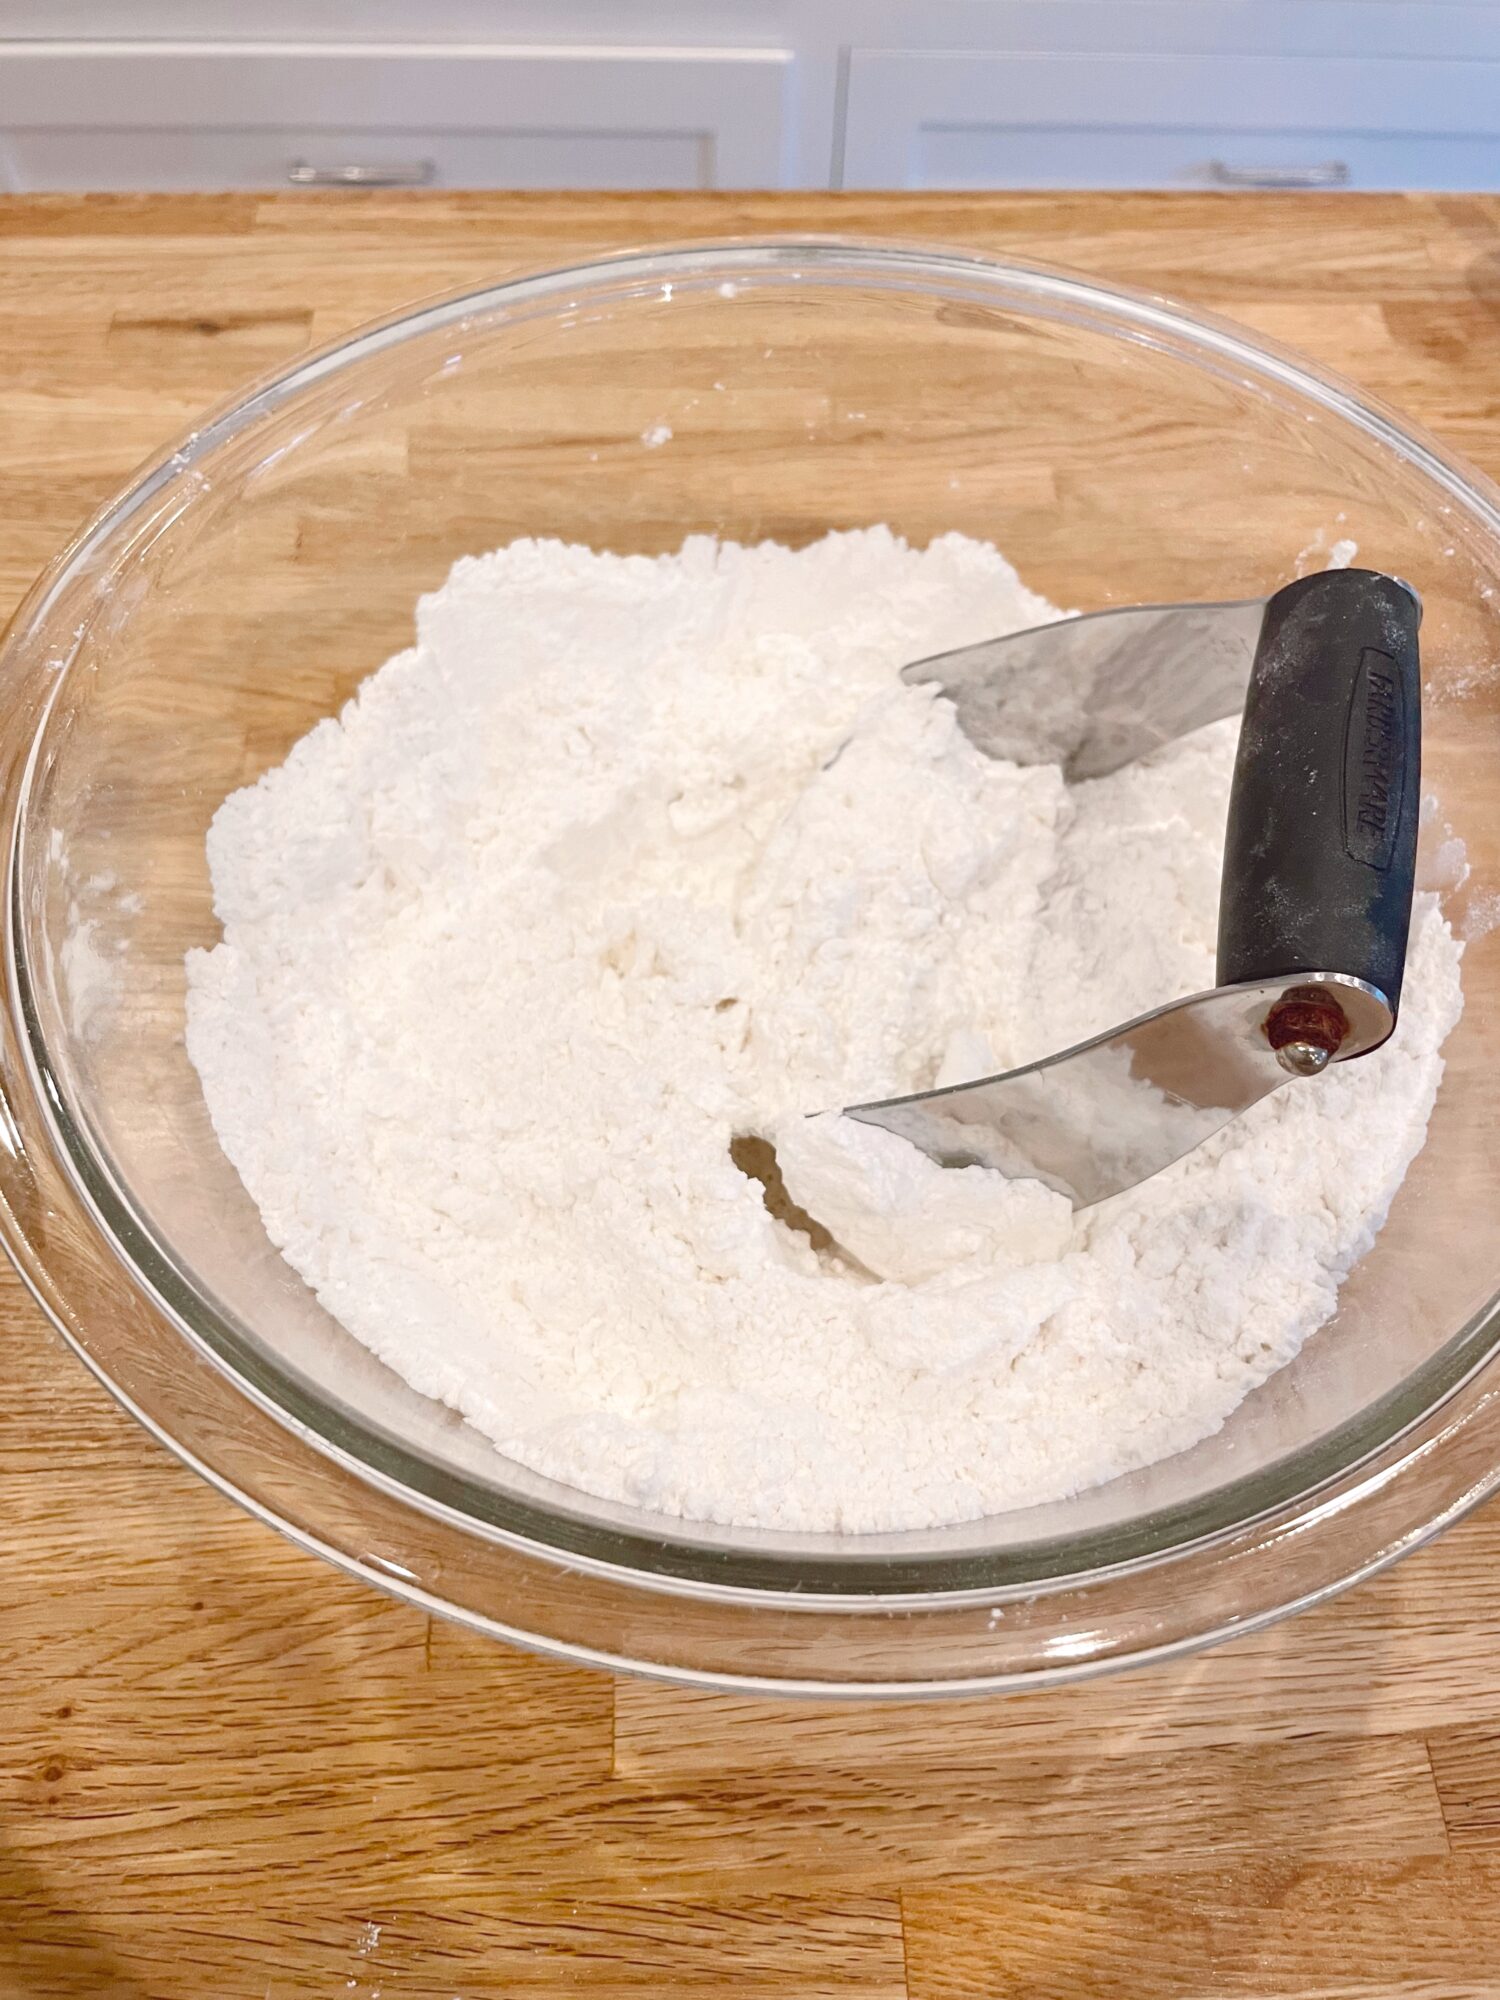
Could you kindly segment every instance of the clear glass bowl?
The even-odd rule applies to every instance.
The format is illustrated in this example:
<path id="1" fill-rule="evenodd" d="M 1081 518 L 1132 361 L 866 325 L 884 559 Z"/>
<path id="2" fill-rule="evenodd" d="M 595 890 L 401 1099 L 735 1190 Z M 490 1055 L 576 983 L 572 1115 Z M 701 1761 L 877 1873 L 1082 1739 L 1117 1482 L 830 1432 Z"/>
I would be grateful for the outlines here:
<path id="1" fill-rule="evenodd" d="M 1348 388 L 1218 321 L 1061 274 L 938 249 L 786 241 L 658 250 L 527 278 L 410 311 L 264 382 L 153 465 L 61 556 L 19 610 L 3 646 L 4 845 L 9 858 L 0 1199 L 9 1249 L 61 1330 L 129 1408 L 204 1475 L 307 1546 L 409 1598 L 497 1634 L 586 1659 L 741 1687 L 865 1692 L 1029 1685 L 1162 1655 L 1306 1603 L 1410 1547 L 1500 1480 L 1497 1010 L 1500 726 L 1500 505 L 1485 482 Z M 1416 583 L 1425 598 L 1427 873 L 1474 937 L 1465 964 L 1466 1008 L 1426 1147 L 1331 1324 L 1199 1448 L 1070 1501 L 942 1531 L 839 1539 L 702 1528 L 598 1501 L 515 1467 L 452 1414 L 408 1389 L 327 1315 L 276 1253 L 213 1136 L 182 1041 L 184 951 L 213 939 L 204 831 L 222 797 L 275 762 L 411 634 L 414 602 L 461 556 L 531 534 L 656 555 L 695 533 L 800 543 L 837 528 L 883 521 L 919 544 L 951 528 L 996 541 L 1036 589 L 1065 606 L 1250 595 L 1321 564 L 1336 539 Z"/>

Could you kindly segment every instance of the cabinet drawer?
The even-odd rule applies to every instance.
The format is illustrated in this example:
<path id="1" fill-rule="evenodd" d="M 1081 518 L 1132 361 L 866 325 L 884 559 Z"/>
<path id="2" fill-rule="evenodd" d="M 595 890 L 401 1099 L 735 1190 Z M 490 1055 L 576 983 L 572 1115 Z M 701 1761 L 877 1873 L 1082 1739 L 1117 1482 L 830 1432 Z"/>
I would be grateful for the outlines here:
<path id="1" fill-rule="evenodd" d="M 0 135 L 0 170 L 7 190 L 166 191 L 208 192 L 318 186 L 698 189 L 715 185 L 713 137 L 696 134 L 493 130 L 459 133 L 433 128 L 285 127 L 271 125 L 251 128 L 19 129 Z"/>
<path id="2" fill-rule="evenodd" d="M 851 59 L 844 150 L 844 184 L 850 187 L 1325 186 L 1500 189 L 1500 62 L 1364 59 L 855 51 Z"/>
<path id="3" fill-rule="evenodd" d="M 66 45 L 7 45 L 0 56 L 0 181 L 7 189 L 166 190 L 272 189 L 295 185 L 447 185 L 557 188 L 775 186 L 783 180 L 783 104 L 789 59 L 784 50 L 466 47 L 302 47 L 164 44 Z"/>

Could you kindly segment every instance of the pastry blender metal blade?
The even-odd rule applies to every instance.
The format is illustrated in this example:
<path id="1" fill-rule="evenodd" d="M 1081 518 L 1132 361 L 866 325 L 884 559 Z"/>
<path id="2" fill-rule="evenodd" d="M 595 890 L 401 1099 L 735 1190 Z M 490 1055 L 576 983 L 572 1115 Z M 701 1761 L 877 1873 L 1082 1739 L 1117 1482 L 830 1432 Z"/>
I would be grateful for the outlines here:
<path id="1" fill-rule="evenodd" d="M 1020 1069 L 959 1085 L 847 1108 L 846 1115 L 891 1130 L 946 1165 L 980 1164 L 1051 1185 L 1085 1208 L 1158 1173 L 1274 1089 L 1376 1049 L 1396 1025 L 1412 899 L 1420 770 L 1419 601 L 1409 585 L 1378 572 L 1345 570 L 1304 578 L 1261 601 L 1120 609 L 1056 623 L 909 665 L 906 680 L 937 683 L 956 706 L 963 730 L 986 753 L 1020 763 L 1059 762 L 1072 781 L 1100 777 L 1199 726 L 1239 711 L 1244 716 L 1230 801 L 1220 905 L 1217 984 Z"/>

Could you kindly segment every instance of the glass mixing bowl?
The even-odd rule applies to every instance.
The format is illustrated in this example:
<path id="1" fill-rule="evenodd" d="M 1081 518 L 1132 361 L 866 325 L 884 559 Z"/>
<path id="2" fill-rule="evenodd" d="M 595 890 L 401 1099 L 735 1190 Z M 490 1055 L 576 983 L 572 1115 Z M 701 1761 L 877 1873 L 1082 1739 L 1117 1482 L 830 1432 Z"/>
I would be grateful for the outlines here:
<path id="1" fill-rule="evenodd" d="M 1500 689 L 1500 495 L 1358 393 L 1219 321 L 1057 273 L 939 249 L 784 241 L 658 250 L 525 278 L 406 312 L 264 382 L 152 465 L 55 563 L 18 611 L 3 647 L 4 842 L 8 863 L 0 1197 L 9 1250 L 60 1329 L 128 1407 L 205 1476 L 305 1545 L 403 1596 L 494 1633 L 587 1660 L 743 1687 L 859 1692 L 1029 1685 L 1165 1654 L 1308 1602 L 1412 1546 L 1500 1480 L 1497 1061 Z M 278 1255 L 215 1140 L 183 1045 L 184 951 L 215 939 L 203 837 L 222 797 L 260 774 L 411 635 L 414 603 L 462 555 L 533 535 L 655 555 L 698 533 L 801 544 L 832 528 L 882 522 L 919 544 L 951 528 L 995 541 L 1054 603 L 1073 607 L 1265 593 L 1350 539 L 1363 562 L 1412 579 L 1425 599 L 1427 877 L 1469 935 L 1463 1016 L 1426 1146 L 1331 1323 L 1200 1447 L 1069 1501 L 933 1532 L 842 1538 L 720 1530 L 607 1504 L 519 1469 L 450 1412 L 411 1391 L 327 1315 Z"/>

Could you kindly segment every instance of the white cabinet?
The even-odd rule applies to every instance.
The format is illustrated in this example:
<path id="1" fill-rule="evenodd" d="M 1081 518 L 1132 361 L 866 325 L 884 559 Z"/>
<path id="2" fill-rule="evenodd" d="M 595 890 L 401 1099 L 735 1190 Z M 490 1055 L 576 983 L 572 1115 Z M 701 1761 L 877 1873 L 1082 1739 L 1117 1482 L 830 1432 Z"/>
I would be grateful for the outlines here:
<path id="1" fill-rule="evenodd" d="M 324 183 L 558 188 L 635 186 L 681 188 L 777 186 L 785 180 L 786 101 L 791 57 L 778 48 L 314 44 L 11 43 L 0 49 L 0 185 L 7 189 L 258 189 Z"/>
<path id="2" fill-rule="evenodd" d="M 1394 57 L 1256 56 L 854 50 L 849 61 L 842 180 L 850 188 L 1278 186 L 1471 189 L 1500 188 L 1500 60 L 1399 59 Z"/>
<path id="3" fill-rule="evenodd" d="M 1299 185 L 1500 189 L 1500 0 L 583 0 L 254 0 L 0 0 L 0 189 L 267 189 L 306 184 L 572 188 L 926 188 Z"/>

